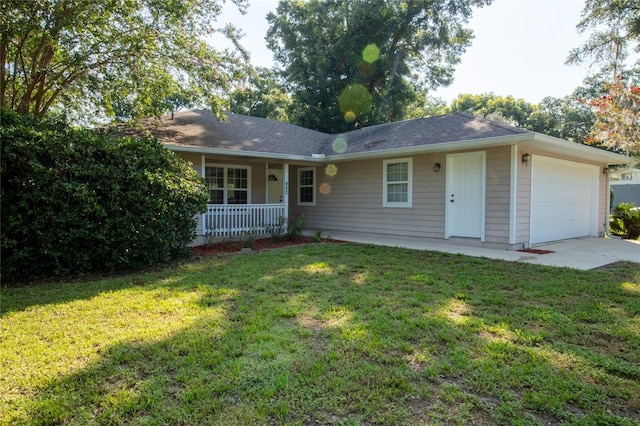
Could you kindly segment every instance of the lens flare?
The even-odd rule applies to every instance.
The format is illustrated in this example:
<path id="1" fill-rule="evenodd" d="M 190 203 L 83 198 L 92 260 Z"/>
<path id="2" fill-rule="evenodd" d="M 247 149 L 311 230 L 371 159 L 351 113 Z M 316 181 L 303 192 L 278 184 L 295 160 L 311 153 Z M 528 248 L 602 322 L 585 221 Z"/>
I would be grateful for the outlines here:
<path id="1" fill-rule="evenodd" d="M 332 144 L 332 148 L 335 153 L 342 154 L 342 153 L 346 152 L 348 144 L 347 143 L 346 139 L 343 137 L 339 136 L 334 140 Z"/>
<path id="2" fill-rule="evenodd" d="M 355 120 L 356 116 L 354 112 L 352 111 L 347 111 L 344 116 L 345 121 L 349 122 L 353 122 Z"/>
<path id="3" fill-rule="evenodd" d="M 349 84 L 342 92 L 338 98 L 339 105 L 341 110 L 345 115 L 345 120 L 351 122 L 355 120 L 355 118 L 369 111 L 372 104 L 372 97 L 365 86 L 361 84 Z"/>
<path id="4" fill-rule="evenodd" d="M 322 183 L 319 188 L 319 192 L 324 195 L 327 195 L 331 193 L 331 186 L 327 183 Z"/>
<path id="5" fill-rule="evenodd" d="M 363 59 L 368 63 L 372 63 L 378 60 L 380 56 L 380 49 L 374 44 L 368 44 L 364 49 L 362 55 Z"/>
<path id="6" fill-rule="evenodd" d="M 325 171 L 326 175 L 330 176 L 334 176 L 337 174 L 338 170 L 337 166 L 333 164 L 329 164 L 325 169 Z"/>

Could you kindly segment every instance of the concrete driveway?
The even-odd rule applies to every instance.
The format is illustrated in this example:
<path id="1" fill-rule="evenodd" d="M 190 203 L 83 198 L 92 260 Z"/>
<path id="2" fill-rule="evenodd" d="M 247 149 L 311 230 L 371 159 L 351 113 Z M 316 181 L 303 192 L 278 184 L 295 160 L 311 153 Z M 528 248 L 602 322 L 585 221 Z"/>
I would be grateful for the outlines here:
<path id="1" fill-rule="evenodd" d="M 618 261 L 630 261 L 640 263 L 640 241 L 623 240 L 615 238 L 582 238 L 562 241 L 548 244 L 535 246 L 535 249 L 551 251 L 554 253 L 543 254 L 462 246 L 443 240 L 396 238 L 392 237 L 340 232 L 328 233 L 334 239 L 360 243 L 408 248 L 422 250 L 431 250 L 480 257 L 560 267 L 568 267 L 581 270 L 587 270 L 600 267 Z"/>

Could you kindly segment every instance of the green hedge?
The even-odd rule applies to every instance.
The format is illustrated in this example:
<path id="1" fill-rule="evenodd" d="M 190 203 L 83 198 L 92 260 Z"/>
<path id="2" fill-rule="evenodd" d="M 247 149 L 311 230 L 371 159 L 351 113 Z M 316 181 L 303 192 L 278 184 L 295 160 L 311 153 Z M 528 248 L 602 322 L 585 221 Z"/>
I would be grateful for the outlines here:
<path id="1" fill-rule="evenodd" d="M 44 277 L 77 275 L 89 271 L 113 271 L 119 268 L 135 268 L 167 261 L 188 252 L 187 244 L 194 238 L 195 224 L 194 214 L 204 211 L 207 196 L 203 181 L 187 163 L 152 139 L 114 138 L 87 129 L 76 130 L 59 120 L 42 120 L 18 115 L 10 111 L 1 111 L 1 231 L 2 280 L 28 280 Z"/>

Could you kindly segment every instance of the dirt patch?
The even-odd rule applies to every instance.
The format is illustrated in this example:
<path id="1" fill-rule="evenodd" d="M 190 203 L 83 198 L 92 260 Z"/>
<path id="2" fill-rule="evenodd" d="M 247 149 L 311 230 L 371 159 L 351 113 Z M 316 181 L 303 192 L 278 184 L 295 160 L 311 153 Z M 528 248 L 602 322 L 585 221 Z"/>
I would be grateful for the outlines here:
<path id="1" fill-rule="evenodd" d="M 554 253 L 556 252 L 550 250 L 534 249 L 528 248 L 530 249 L 526 249 L 518 250 L 520 252 L 530 253 L 537 254 L 542 254 L 540 255 Z"/>
<path id="2" fill-rule="evenodd" d="M 319 240 L 318 239 L 305 236 L 299 236 L 291 239 L 281 240 L 277 241 L 271 238 L 261 238 L 250 241 L 224 241 L 203 246 L 192 247 L 192 252 L 198 256 L 213 256 L 223 254 L 240 252 L 244 250 L 259 251 L 269 249 L 275 249 L 304 244 L 308 244 L 322 242 L 339 243 L 343 241 L 323 238 Z"/>

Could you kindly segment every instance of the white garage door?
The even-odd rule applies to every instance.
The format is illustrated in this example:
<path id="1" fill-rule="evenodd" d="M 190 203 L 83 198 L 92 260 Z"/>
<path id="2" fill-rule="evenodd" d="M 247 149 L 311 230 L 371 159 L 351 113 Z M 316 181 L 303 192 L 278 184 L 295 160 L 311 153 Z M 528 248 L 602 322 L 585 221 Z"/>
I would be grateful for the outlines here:
<path id="1" fill-rule="evenodd" d="M 595 166 L 582 164 L 564 160 L 534 155 L 530 163 L 532 168 L 531 207 L 531 244 L 534 244 L 571 238 L 597 235 L 598 201 L 598 188 L 599 168 Z"/>

